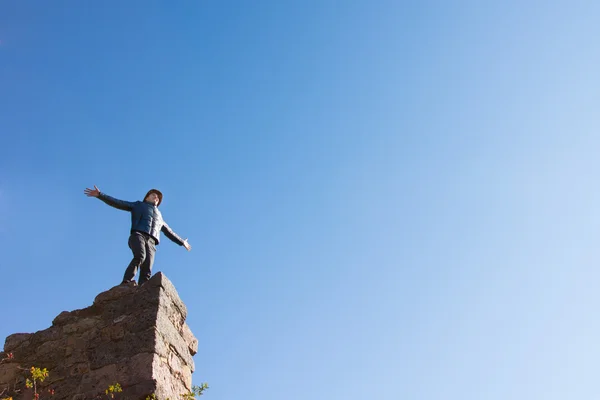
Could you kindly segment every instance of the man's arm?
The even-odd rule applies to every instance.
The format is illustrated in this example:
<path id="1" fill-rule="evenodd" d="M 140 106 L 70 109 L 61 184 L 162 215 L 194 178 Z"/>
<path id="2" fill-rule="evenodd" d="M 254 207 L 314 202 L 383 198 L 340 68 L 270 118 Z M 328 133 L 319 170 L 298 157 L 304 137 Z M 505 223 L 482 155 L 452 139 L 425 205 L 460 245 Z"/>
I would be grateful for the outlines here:
<path id="1" fill-rule="evenodd" d="M 191 250 L 191 246 L 187 241 L 187 239 L 183 239 L 178 235 L 169 227 L 167 223 L 163 221 L 163 225 L 161 229 L 161 230 L 169 239 L 178 244 L 181 246 L 183 246 L 189 251 Z"/>
<path id="2" fill-rule="evenodd" d="M 83 193 L 89 197 L 95 197 L 99 199 L 109 205 L 118 209 L 126 211 L 131 211 L 135 203 L 117 199 L 100 192 L 100 191 L 95 184 L 93 189 L 86 188 Z"/>

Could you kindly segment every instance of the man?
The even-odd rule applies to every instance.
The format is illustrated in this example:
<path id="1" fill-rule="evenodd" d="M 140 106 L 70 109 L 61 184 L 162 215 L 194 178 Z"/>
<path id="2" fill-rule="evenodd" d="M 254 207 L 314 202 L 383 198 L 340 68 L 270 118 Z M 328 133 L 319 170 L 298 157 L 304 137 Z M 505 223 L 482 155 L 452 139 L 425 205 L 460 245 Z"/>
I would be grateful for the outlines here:
<path id="1" fill-rule="evenodd" d="M 138 268 L 140 268 L 139 285 L 143 284 L 150 279 L 156 247 L 159 243 L 161 231 L 171 240 L 190 251 L 192 246 L 185 240 L 180 238 L 164 221 L 158 207 L 162 201 L 163 195 L 159 190 L 151 189 L 146 195 L 143 201 L 130 202 L 116 199 L 101 192 L 95 185 L 93 189 L 86 188 L 83 193 L 89 197 L 96 197 L 111 206 L 131 213 L 131 232 L 128 244 L 133 253 L 133 258 L 125 272 L 122 284 L 135 283 L 135 278 Z"/>

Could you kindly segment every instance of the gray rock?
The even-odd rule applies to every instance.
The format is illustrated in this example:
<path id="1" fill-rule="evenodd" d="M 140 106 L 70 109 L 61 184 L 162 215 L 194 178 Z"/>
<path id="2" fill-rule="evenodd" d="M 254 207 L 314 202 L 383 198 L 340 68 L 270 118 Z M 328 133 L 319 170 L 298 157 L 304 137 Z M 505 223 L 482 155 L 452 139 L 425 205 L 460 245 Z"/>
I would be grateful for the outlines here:
<path id="1" fill-rule="evenodd" d="M 0 362 L 0 391 L 7 390 L 3 395 L 13 396 L 14 400 L 22 400 L 27 393 L 22 386 L 31 366 L 49 369 L 50 376 L 40 386 L 40 390 L 55 389 L 54 400 L 92 399 L 102 395 L 109 385 L 119 383 L 124 390 L 118 398 L 137 400 L 154 393 L 161 398 L 176 399 L 191 389 L 191 376 L 194 369 L 193 355 L 198 351 L 198 342 L 185 322 L 188 311 L 171 282 L 162 273 L 158 273 L 141 287 L 119 285 L 97 295 L 92 305 L 83 309 L 62 312 L 54 319 L 50 328 L 32 334 L 26 333 L 13 334 L 6 338 L 2 359 L 9 353 L 14 353 L 14 359 Z"/>
<path id="2" fill-rule="evenodd" d="M 8 353 L 12 351 L 31 338 L 32 334 L 28 333 L 17 333 L 11 335 L 6 338 L 4 346 L 4 352 Z"/>

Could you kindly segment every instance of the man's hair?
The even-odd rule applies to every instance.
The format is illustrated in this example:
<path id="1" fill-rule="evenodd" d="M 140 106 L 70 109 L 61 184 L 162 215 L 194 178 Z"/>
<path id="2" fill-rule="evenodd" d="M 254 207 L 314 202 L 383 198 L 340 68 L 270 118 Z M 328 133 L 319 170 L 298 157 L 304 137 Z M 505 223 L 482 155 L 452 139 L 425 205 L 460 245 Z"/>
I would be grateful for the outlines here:
<path id="1" fill-rule="evenodd" d="M 148 193 L 144 196 L 144 200 L 152 193 L 156 193 L 158 196 L 159 200 L 157 206 L 161 204 L 163 198 L 163 194 L 158 190 L 156 189 L 152 189 L 147 192 Z"/>

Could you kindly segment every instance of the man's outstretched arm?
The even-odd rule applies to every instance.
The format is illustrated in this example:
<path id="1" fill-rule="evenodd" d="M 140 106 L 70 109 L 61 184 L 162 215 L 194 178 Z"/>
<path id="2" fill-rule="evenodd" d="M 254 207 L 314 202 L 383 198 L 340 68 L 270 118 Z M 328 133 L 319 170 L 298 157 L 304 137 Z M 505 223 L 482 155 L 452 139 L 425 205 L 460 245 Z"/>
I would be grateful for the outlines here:
<path id="1" fill-rule="evenodd" d="M 103 193 L 94 185 L 94 189 L 87 188 L 84 190 L 84 194 L 89 197 L 95 197 L 99 199 L 109 205 L 118 209 L 126 211 L 130 211 L 133 209 L 134 203 L 114 198 Z"/>
<path id="2" fill-rule="evenodd" d="M 185 247 L 189 252 L 191 250 L 191 246 L 187 241 L 187 239 L 183 239 L 178 235 L 163 221 L 163 225 L 161 229 L 161 230 L 169 239 L 178 244 Z"/>

